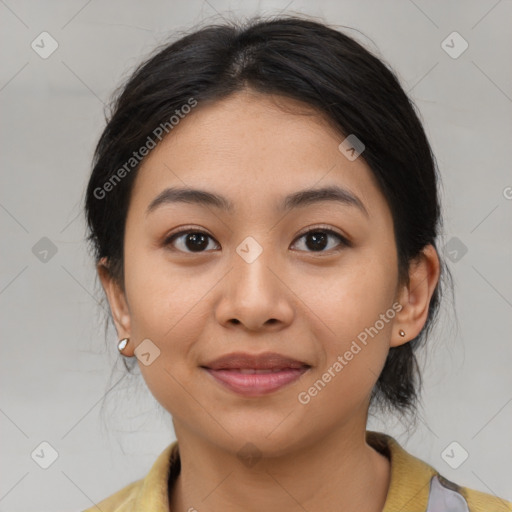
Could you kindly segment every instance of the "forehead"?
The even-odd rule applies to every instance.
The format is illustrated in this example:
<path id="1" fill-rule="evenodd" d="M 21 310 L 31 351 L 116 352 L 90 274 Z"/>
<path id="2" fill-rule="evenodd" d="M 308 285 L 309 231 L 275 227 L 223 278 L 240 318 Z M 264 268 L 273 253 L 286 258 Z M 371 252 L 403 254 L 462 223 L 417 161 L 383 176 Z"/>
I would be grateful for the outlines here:
<path id="1" fill-rule="evenodd" d="M 141 164 L 134 185 L 131 208 L 146 210 L 156 196 L 169 187 L 192 188 L 206 190 L 229 198 L 235 212 L 247 209 L 278 208 L 284 197 L 301 190 L 338 185 L 361 200 L 370 215 L 378 214 L 379 210 L 387 209 L 387 205 L 366 162 L 361 157 L 351 162 L 338 148 L 345 137 L 331 126 L 323 116 L 310 107 L 292 99 L 242 91 L 220 101 L 199 105 L 179 122 L 155 149 L 151 151 Z"/>

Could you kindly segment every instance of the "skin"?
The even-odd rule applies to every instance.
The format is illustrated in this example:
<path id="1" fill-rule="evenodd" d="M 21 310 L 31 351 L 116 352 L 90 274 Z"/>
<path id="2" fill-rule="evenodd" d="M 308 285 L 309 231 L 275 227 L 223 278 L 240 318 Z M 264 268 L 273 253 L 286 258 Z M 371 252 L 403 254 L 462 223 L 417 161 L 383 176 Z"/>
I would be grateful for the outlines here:
<path id="1" fill-rule="evenodd" d="M 105 259 L 98 264 L 98 272 L 109 301 L 119 338 L 131 338 L 124 355 L 133 356 L 136 346 L 148 337 L 161 353 L 148 367 L 138 362 L 151 393 L 172 416 L 180 450 L 182 471 L 170 496 L 170 510 L 229 511 L 335 510 L 381 512 L 389 486 L 390 462 L 364 441 L 370 394 L 391 347 L 406 343 L 418 334 L 426 321 L 429 303 L 439 277 L 439 261 L 435 249 L 430 245 L 410 266 L 408 287 L 398 282 L 397 256 L 390 209 L 364 159 L 349 160 L 337 149 L 343 138 L 318 114 L 295 101 L 244 90 L 219 102 L 198 105 L 144 160 L 135 181 L 126 223 L 124 287 L 111 278 Z M 233 351 L 256 353 L 273 351 L 308 363 L 312 367 L 298 380 L 267 396 L 245 398 L 221 386 L 199 366 Z M 331 381 L 305 405 L 298 402 L 298 395 L 319 379 L 365 328 L 372 326 L 396 301 L 403 307 Z M 347 188 L 364 203 L 368 216 L 355 207 L 331 201 L 312 204 L 283 214 L 277 208 L 284 196 L 296 191 L 333 184 Z M 225 195 L 235 206 L 233 214 L 208 206 L 186 203 L 164 204 L 146 216 L 146 208 L 161 191 L 170 186 L 194 187 Z M 349 239 L 353 246 L 345 246 L 333 235 L 326 248 L 316 252 L 304 232 L 319 226 L 332 229 Z M 169 234 L 197 229 L 211 236 L 202 252 L 192 252 L 184 236 L 165 246 Z M 250 235 L 264 250 L 254 262 L 248 264 L 235 250 Z M 236 454 L 248 441 L 257 447 L 262 458 L 250 468 Z"/>

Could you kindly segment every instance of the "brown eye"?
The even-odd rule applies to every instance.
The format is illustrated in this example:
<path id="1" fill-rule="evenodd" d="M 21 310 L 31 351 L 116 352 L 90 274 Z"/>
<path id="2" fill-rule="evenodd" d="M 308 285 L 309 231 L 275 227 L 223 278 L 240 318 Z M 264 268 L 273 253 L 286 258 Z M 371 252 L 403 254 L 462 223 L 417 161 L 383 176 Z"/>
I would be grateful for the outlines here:
<path id="1" fill-rule="evenodd" d="M 347 239 L 338 233 L 332 230 L 323 228 L 314 228 L 301 235 L 297 240 L 305 239 L 305 243 L 302 244 L 305 249 L 300 249 L 310 252 L 327 252 L 331 250 L 339 250 L 350 245 Z M 337 239 L 340 243 L 333 245 L 329 240 Z"/>
<path id="2" fill-rule="evenodd" d="M 209 245 L 209 240 L 214 240 L 211 236 L 204 232 L 198 231 L 182 231 L 172 235 L 164 241 L 164 245 L 171 245 L 174 247 L 178 246 L 177 250 L 184 252 L 190 252 L 194 253 L 205 252 Z"/>

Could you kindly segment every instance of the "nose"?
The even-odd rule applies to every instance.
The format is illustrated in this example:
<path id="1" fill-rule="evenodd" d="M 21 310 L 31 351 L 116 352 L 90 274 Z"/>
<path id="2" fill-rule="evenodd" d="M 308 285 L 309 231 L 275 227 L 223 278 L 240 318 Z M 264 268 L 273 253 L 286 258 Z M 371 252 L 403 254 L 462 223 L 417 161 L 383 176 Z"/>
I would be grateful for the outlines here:
<path id="1" fill-rule="evenodd" d="M 278 266 L 269 249 L 264 251 L 253 261 L 247 260 L 235 253 L 232 259 L 232 267 L 223 280 L 219 289 L 221 296 L 216 308 L 216 320 L 225 327 L 239 326 L 249 331 L 265 330 L 274 332 L 282 329 L 291 324 L 294 315 L 293 294 L 283 269 Z M 274 265 L 270 262 L 274 259 Z"/>

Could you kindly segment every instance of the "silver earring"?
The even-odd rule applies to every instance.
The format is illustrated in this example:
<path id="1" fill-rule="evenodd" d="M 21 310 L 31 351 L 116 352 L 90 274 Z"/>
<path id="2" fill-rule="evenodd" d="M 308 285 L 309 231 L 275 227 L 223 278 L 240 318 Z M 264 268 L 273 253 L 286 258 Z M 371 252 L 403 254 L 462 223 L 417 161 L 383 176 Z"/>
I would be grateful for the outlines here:
<path id="1" fill-rule="evenodd" d="M 123 352 L 123 351 L 126 347 L 129 341 L 129 338 L 123 338 L 125 339 L 121 339 L 118 343 L 118 349 L 120 353 L 124 355 Z"/>
<path id="2" fill-rule="evenodd" d="M 403 337 L 404 337 L 406 333 L 401 328 L 399 331 L 399 335 Z"/>

